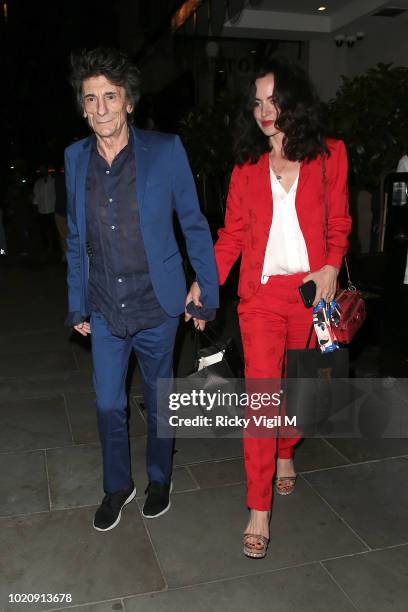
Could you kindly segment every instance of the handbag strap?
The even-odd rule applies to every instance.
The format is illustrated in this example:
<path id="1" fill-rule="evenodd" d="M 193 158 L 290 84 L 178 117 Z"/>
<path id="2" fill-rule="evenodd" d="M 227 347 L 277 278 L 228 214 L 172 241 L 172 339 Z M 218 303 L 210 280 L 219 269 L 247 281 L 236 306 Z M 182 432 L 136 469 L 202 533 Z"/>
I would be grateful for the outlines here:
<path id="1" fill-rule="evenodd" d="M 322 182 L 323 186 L 324 206 L 324 243 L 325 257 L 327 257 L 328 243 L 328 202 L 327 183 L 326 166 L 324 154 L 321 155 L 322 171 Z"/>
<path id="2" fill-rule="evenodd" d="M 314 328 L 313 321 L 311 325 L 307 341 L 306 346 L 305 348 L 308 349 L 310 348 L 310 343 L 312 336 L 312 335 Z"/>
<path id="3" fill-rule="evenodd" d="M 325 216 L 324 217 L 324 235 L 325 251 L 325 255 L 327 258 L 328 244 L 328 214 L 329 206 L 328 199 L 327 182 L 326 165 L 325 158 L 324 154 L 321 155 L 322 169 L 322 181 L 323 185 L 324 205 Z M 356 291 L 356 287 L 354 285 L 351 280 L 348 261 L 346 254 L 343 258 L 343 262 L 345 267 L 347 278 L 347 286 L 350 291 Z"/>
<path id="4" fill-rule="evenodd" d="M 221 352 L 225 352 L 226 348 L 225 344 L 220 343 L 216 339 L 216 334 L 212 331 L 211 335 L 204 331 L 199 329 L 195 328 L 194 333 L 194 352 L 196 355 L 198 351 L 199 339 L 200 335 L 206 339 Z"/>
<path id="5" fill-rule="evenodd" d="M 221 351 L 224 351 L 226 347 L 221 342 L 221 345 L 217 339 L 217 334 L 209 327 L 207 327 L 206 330 L 200 330 L 196 328 L 196 336 L 200 336 L 198 335 L 201 334 L 218 349 Z M 211 333 L 207 332 L 211 331 Z"/>
<path id="6" fill-rule="evenodd" d="M 284 362 L 284 368 L 285 376 L 286 378 L 288 359 L 288 353 L 287 340 L 285 345 Z M 310 344 L 314 327 L 312 322 L 308 336 L 308 338 L 306 344 L 305 349 L 311 349 Z M 317 336 L 316 338 L 316 344 L 315 349 L 319 348 L 318 347 Z"/>

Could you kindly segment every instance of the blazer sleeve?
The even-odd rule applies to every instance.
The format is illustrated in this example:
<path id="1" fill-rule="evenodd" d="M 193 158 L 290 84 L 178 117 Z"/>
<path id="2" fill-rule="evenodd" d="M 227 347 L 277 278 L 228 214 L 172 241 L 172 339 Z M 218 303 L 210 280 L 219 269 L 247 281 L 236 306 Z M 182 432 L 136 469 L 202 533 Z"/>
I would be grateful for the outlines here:
<path id="1" fill-rule="evenodd" d="M 215 245 L 215 254 L 218 271 L 219 284 L 223 286 L 233 265 L 241 253 L 243 244 L 242 197 L 241 199 L 242 183 L 242 176 L 241 169 L 236 165 L 232 172 L 227 200 L 224 227 L 218 231 L 218 239 Z"/>
<path id="2" fill-rule="evenodd" d="M 326 264 L 331 265 L 340 270 L 343 258 L 347 252 L 349 243 L 348 238 L 351 228 L 351 218 L 349 214 L 348 197 L 348 186 L 347 182 L 348 172 L 348 165 L 346 149 L 343 141 L 336 141 L 327 160 L 327 201 L 328 205 L 327 224 L 327 245 Z"/>
<path id="3" fill-rule="evenodd" d="M 65 151 L 65 174 L 67 197 L 67 225 L 68 229 L 67 236 L 67 273 L 68 295 L 68 314 L 65 321 L 65 326 L 73 326 L 85 320 L 80 314 L 80 245 L 74 203 L 74 197 L 72 185 L 74 178 L 72 167 L 72 163 L 68 151 Z"/>
<path id="4" fill-rule="evenodd" d="M 200 209 L 195 184 L 185 150 L 178 136 L 175 136 L 172 154 L 172 190 L 174 201 L 174 205 L 186 243 L 186 247 L 190 262 L 196 274 L 196 278 L 201 290 L 201 301 L 205 309 L 214 309 L 219 307 L 219 292 L 214 254 L 213 243 L 208 223 Z"/>

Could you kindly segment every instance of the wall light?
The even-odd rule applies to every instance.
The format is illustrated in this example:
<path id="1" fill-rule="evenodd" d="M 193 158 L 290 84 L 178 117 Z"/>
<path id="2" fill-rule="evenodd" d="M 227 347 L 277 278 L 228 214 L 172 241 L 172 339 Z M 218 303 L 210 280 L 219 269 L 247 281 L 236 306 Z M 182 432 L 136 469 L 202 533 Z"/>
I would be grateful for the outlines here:
<path id="1" fill-rule="evenodd" d="M 334 37 L 334 40 L 337 47 L 341 47 L 344 44 L 345 40 L 345 35 L 341 34 L 339 34 Z"/>
<path id="2" fill-rule="evenodd" d="M 321 11 L 325 11 L 327 8 L 326 6 L 322 5 L 323 6 L 319 6 L 317 10 L 323 12 Z"/>
<path id="3" fill-rule="evenodd" d="M 342 47 L 345 43 L 350 49 L 354 46 L 357 41 L 362 41 L 365 37 L 365 32 L 360 31 L 355 34 L 351 35 L 339 34 L 334 37 L 334 41 L 337 47 Z"/>
<path id="4" fill-rule="evenodd" d="M 350 35 L 349 34 L 346 38 L 346 42 L 349 48 L 353 47 L 357 39 L 356 36 Z"/>

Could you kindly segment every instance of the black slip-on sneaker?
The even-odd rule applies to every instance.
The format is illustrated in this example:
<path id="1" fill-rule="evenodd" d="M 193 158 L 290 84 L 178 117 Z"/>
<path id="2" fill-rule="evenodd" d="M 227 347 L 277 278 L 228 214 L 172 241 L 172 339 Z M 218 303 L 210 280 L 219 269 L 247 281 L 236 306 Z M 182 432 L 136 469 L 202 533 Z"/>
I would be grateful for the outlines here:
<path id="1" fill-rule="evenodd" d="M 96 530 L 101 531 L 107 531 L 112 529 L 118 525 L 121 519 L 121 512 L 124 506 L 132 501 L 136 495 L 136 490 L 133 481 L 128 489 L 105 495 L 101 504 L 95 514 L 93 525 Z"/>
<path id="2" fill-rule="evenodd" d="M 146 489 L 147 497 L 143 507 L 142 514 L 145 518 L 156 518 L 166 513 L 171 508 L 170 494 L 172 490 L 172 483 L 169 484 L 151 481 Z"/>

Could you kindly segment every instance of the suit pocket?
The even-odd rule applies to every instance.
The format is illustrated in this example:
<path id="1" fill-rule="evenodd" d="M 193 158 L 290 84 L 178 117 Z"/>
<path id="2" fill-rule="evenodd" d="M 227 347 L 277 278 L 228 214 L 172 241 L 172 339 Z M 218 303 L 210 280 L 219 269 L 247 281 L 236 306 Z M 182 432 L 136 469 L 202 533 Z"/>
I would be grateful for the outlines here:
<path id="1" fill-rule="evenodd" d="M 170 271 L 175 268 L 182 263 L 183 260 L 179 251 L 177 251 L 168 257 L 163 261 L 165 268 Z"/>

